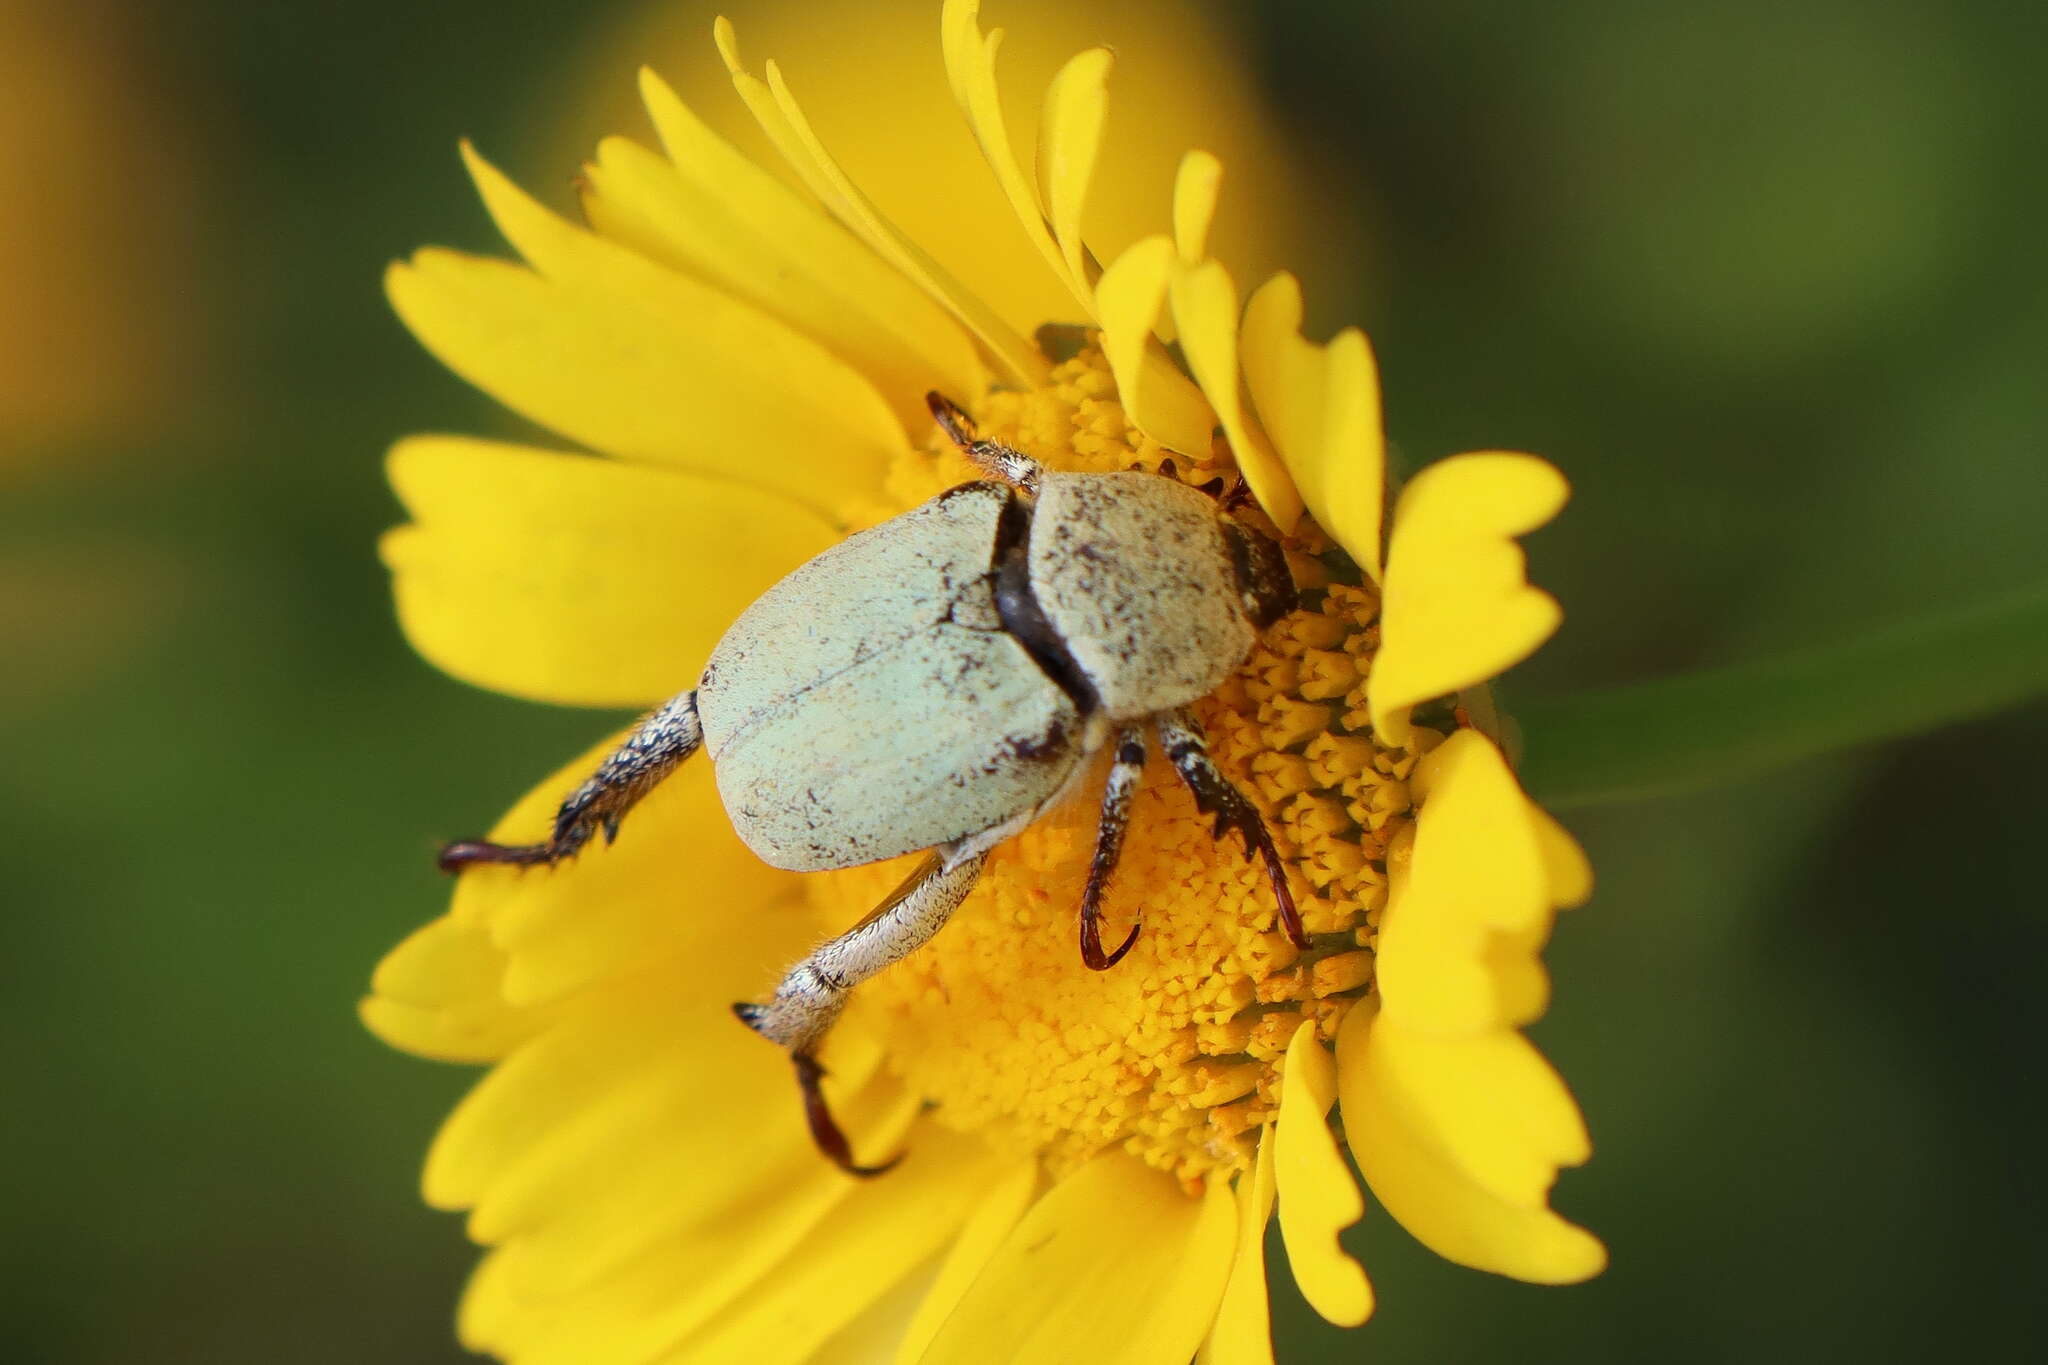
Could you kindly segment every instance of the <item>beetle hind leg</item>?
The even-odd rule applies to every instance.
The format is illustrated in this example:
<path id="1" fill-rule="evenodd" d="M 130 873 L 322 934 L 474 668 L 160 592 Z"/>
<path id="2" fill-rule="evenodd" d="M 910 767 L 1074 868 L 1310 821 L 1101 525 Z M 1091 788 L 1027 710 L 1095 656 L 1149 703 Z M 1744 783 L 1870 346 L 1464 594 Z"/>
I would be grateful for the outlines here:
<path id="1" fill-rule="evenodd" d="M 1100 901 L 1119 857 L 1128 822 L 1131 799 L 1138 786 L 1146 759 L 1146 747 L 1142 727 L 1131 726 L 1121 729 L 1116 736 L 1115 757 L 1104 790 L 1096 845 L 1080 907 L 1079 930 L 1081 953 L 1085 965 L 1092 970 L 1106 970 L 1121 960 L 1134 945 L 1141 926 L 1135 923 L 1121 945 L 1111 953 L 1103 953 L 1099 927 Z"/>
<path id="2" fill-rule="evenodd" d="M 457 841 L 444 846 L 437 860 L 443 871 L 456 872 L 475 864 L 550 865 L 574 854 L 601 828 L 608 843 L 615 839 L 625 813 L 701 746 L 702 738 L 694 689 L 671 700 L 641 721 L 622 743 L 560 806 L 548 841 L 526 845 L 505 845 L 483 840 Z"/>
<path id="3" fill-rule="evenodd" d="M 1161 714 L 1156 723 L 1165 753 L 1192 792 L 1198 809 L 1215 816 L 1215 836 L 1219 841 L 1233 830 L 1242 837 L 1247 857 L 1257 856 L 1263 863 L 1278 906 L 1278 917 L 1281 927 L 1295 946 L 1306 949 L 1310 945 L 1285 876 L 1284 864 L 1262 817 L 1249 800 L 1214 764 L 1197 720 L 1184 708 Z"/>
<path id="4" fill-rule="evenodd" d="M 971 891 L 986 859 L 985 848 L 970 849 L 964 841 L 936 849 L 892 894 L 854 927 L 823 944 L 788 970 L 767 1004 L 744 1002 L 732 1006 L 737 1017 L 755 1032 L 788 1049 L 794 1062 L 810 1133 L 821 1151 L 848 1173 L 866 1177 L 888 1170 L 895 1161 L 872 1166 L 854 1162 L 849 1141 L 832 1117 L 819 1087 L 825 1073 L 816 1052 L 856 985 L 914 952 L 939 930 Z"/>

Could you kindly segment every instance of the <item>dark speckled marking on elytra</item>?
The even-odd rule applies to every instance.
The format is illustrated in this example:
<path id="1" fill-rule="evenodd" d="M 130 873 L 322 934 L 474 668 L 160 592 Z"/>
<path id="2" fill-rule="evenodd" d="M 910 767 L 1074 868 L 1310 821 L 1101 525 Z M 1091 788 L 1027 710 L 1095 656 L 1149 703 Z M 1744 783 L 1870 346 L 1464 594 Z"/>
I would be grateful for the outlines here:
<path id="1" fill-rule="evenodd" d="M 1005 739 L 1005 746 L 1011 755 L 1023 761 L 1044 762 L 1060 759 L 1068 750 L 1069 728 L 1063 720 L 1055 720 L 1045 735 L 1037 737 L 1025 736 L 1012 736 Z"/>

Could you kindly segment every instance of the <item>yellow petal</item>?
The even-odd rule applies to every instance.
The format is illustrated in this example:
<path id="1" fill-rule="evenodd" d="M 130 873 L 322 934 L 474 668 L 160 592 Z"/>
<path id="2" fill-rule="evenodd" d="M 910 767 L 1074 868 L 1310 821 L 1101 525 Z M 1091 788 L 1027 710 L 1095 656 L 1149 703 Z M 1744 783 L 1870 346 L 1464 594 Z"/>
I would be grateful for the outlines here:
<path id="1" fill-rule="evenodd" d="M 1532 815 L 1549 880 L 1552 901 L 1560 908 L 1576 907 L 1589 899 L 1593 889 L 1593 871 L 1586 854 L 1570 833 L 1545 810 L 1532 804 Z"/>
<path id="2" fill-rule="evenodd" d="M 1579 1110 L 1558 1074 L 1520 1033 L 1504 1029 L 1460 1039 L 1442 1039 L 1400 1028 L 1382 1015 L 1359 1050 L 1347 1055 L 1351 1064 L 1372 1068 L 1371 1084 L 1390 1121 L 1427 1141 L 1467 1179 L 1510 1202 L 1542 1203 L 1560 1166 L 1581 1164 L 1591 1155 L 1590 1143 Z"/>
<path id="3" fill-rule="evenodd" d="M 1002 47 L 1002 85 L 1013 134 L 1038 127 L 1047 81 L 1076 51 L 1101 45 L 1115 50 L 1117 114 L 1100 150 L 1084 223 L 1086 239 L 1103 262 L 1163 224 L 1178 161 L 1188 146 L 1205 147 L 1230 167 L 1234 202 L 1251 211 L 1220 214 L 1208 249 L 1243 279 L 1289 264 L 1317 283 L 1318 297 L 1351 298 L 1347 282 L 1361 258 L 1346 210 L 1343 178 L 1308 162 L 1303 145 L 1276 125 L 1237 26 L 1222 9 L 1173 0 L 1120 0 L 1114 5 L 1040 5 L 1011 25 Z M 974 290 L 1020 336 L 1048 321 L 1078 322 L 1071 297 L 1022 234 L 1007 226 L 1012 213 L 963 121 L 933 46 L 934 4 L 861 0 L 752 0 L 741 23 L 751 49 L 773 56 L 804 99 L 804 109 L 838 164 L 908 237 Z M 620 31 L 596 69 L 616 70 L 654 55 L 674 86 L 695 98 L 726 78 L 691 6 L 652 6 Z M 622 129 L 635 114 L 614 82 L 599 90 L 555 161 L 581 153 L 591 130 Z M 703 99 L 701 116 L 742 147 L 753 141 L 744 111 Z"/>
<path id="4" fill-rule="evenodd" d="M 1477 1183 L 1425 1135 L 1401 1122 L 1401 1095 L 1388 1090 L 1366 1047 L 1370 1033 L 1383 1025 L 1368 1003 L 1355 1007 L 1339 1030 L 1338 1049 L 1342 1111 L 1348 1140 L 1371 1189 L 1392 1216 L 1429 1249 L 1457 1263 L 1538 1283 L 1571 1283 L 1591 1277 L 1605 1267 L 1606 1253 L 1596 1237 L 1550 1212 L 1539 1193 L 1533 1200 L 1510 1200 Z"/>
<path id="5" fill-rule="evenodd" d="M 751 1223 L 763 1242 L 795 1245 L 815 1219 L 843 1198 L 849 1178 L 825 1162 L 799 1120 L 800 1106 L 787 1064 L 752 1042 L 743 1062 L 670 1062 L 657 1082 L 609 1092 L 589 1114 L 566 1117 L 559 1130 L 507 1174 L 470 1216 L 470 1234 L 481 1243 L 506 1243 L 506 1274 L 530 1293 L 561 1294 L 592 1285 L 674 1240 L 694 1238 L 706 1226 Z M 860 1152 L 882 1160 L 903 1151 L 920 1101 L 890 1078 L 856 1090 L 834 1089 L 835 1114 Z M 736 1150 L 725 1124 L 704 1122 L 704 1095 L 720 1094 L 720 1111 L 748 1127 L 744 1150 Z M 706 1247 L 693 1280 L 708 1288 L 732 1249 Z M 726 1076 L 745 1077 L 729 1094 L 712 1089 Z"/>
<path id="6" fill-rule="evenodd" d="M 1406 709 L 1417 703 L 1495 676 L 1533 652 L 1557 628 L 1562 613 L 1553 597 L 1527 584 L 1525 555 L 1513 539 L 1550 520 L 1565 502 L 1569 488 L 1556 468 L 1530 455 L 1484 451 L 1449 457 L 1420 472 L 1403 490 L 1396 508 L 1383 594 L 1381 647 L 1368 680 L 1368 698 L 1375 725 L 1386 743 L 1405 743 Z"/>
<path id="7" fill-rule="evenodd" d="M 1421 806 L 1410 876 L 1463 917 L 1493 929 L 1518 931 L 1546 921 L 1552 907 L 1550 870 L 1538 832 L 1540 809 L 1524 794 L 1497 745 L 1474 729 L 1459 729 L 1417 763 L 1409 783 Z"/>
<path id="8" fill-rule="evenodd" d="M 821 142 L 787 88 L 775 63 L 768 63 L 766 84 L 743 70 L 731 24 L 721 16 L 713 30 L 735 88 L 761 128 L 786 161 L 829 212 L 885 260 L 961 321 L 975 336 L 1010 382 L 1027 388 L 1037 383 L 1049 368 L 1044 358 L 1008 324 L 889 221 L 847 176 Z"/>
<path id="9" fill-rule="evenodd" d="M 1160 235 L 1137 242 L 1105 270 L 1096 289 L 1097 316 L 1102 329 L 1104 353 L 1117 383 L 1119 400 L 1135 425 L 1166 448 L 1205 456 L 1210 449 L 1215 417 L 1200 389 L 1174 366 L 1153 333 L 1166 301 L 1175 261 L 1174 243 L 1168 236 Z"/>
<path id="10" fill-rule="evenodd" d="M 1226 432 L 1238 465 L 1257 499 L 1282 532 L 1292 532 L 1302 513 L 1302 500 L 1286 470 L 1261 431 L 1251 421 L 1239 398 L 1238 317 L 1235 287 L 1223 266 L 1213 260 L 1194 265 L 1178 264 L 1172 273 L 1171 294 L 1174 315 L 1187 361 Z"/>
<path id="11" fill-rule="evenodd" d="M 944 1324 L 922 1359 L 924 1365 L 981 1365 L 998 1358 L 1012 1365 L 1066 1365 L 1080 1359 L 1095 1365 L 1177 1365 L 1191 1358 L 1213 1321 L 1236 1246 L 1236 1202 L 1223 1181 L 1211 1181 L 1205 1195 L 1191 1199 L 1172 1179 L 1114 1150 L 1074 1171 L 1039 1200 L 995 1253 Z"/>
<path id="12" fill-rule="evenodd" d="M 372 975 L 372 993 L 359 1004 L 359 1014 L 367 1029 L 389 1045 L 434 1060 L 479 1062 L 499 1059 L 547 1024 L 547 1012 L 508 1004 L 501 989 L 507 961 L 482 928 L 444 915 L 416 931 L 385 956 Z"/>
<path id="13" fill-rule="evenodd" d="M 1326 346 L 1313 345 L 1300 334 L 1303 313 L 1300 286 L 1291 274 L 1275 274 L 1252 295 L 1244 314 L 1240 343 L 1246 383 L 1260 419 L 1314 518 L 1374 581 L 1380 581 L 1385 449 L 1376 366 L 1364 334 L 1354 328 L 1342 332 Z"/>
<path id="14" fill-rule="evenodd" d="M 1098 157 L 1107 105 L 1106 79 L 1114 58 L 1108 49 L 1096 47 L 1079 53 L 1064 65 L 1047 88 L 1038 144 L 1038 168 L 1043 200 L 1066 278 L 1080 291 L 1079 300 L 1092 317 L 1091 263 L 1082 238 L 1082 221 Z"/>
<path id="15" fill-rule="evenodd" d="M 498 225 L 535 269 L 430 248 L 388 271 L 386 288 L 397 311 L 422 342 L 455 371 L 522 414 L 594 449 L 625 458 L 718 474 L 779 491 L 830 516 L 866 493 L 904 442 L 903 430 L 871 383 L 817 343 L 752 306 L 552 216 L 470 153 L 476 181 Z"/>
<path id="16" fill-rule="evenodd" d="M 1002 1162 L 975 1140 L 927 1124 L 918 1129 L 916 1146 L 901 1166 L 884 1179 L 861 1182 L 835 1209 L 828 1230 L 803 1241 L 711 1322 L 677 1342 L 664 1361 L 744 1361 L 752 1365 L 792 1365 L 810 1359 L 818 1346 L 882 1297 L 942 1246 L 974 1208 Z"/>
<path id="17" fill-rule="evenodd" d="M 701 1203 L 701 1217 L 680 1225 L 656 1224 L 651 1237 L 603 1274 L 551 1285 L 518 1264 L 520 1241 L 488 1257 L 463 1305 L 459 1327 L 465 1344 L 515 1358 L 525 1365 L 586 1365 L 592 1361 L 654 1360 L 716 1321 L 777 1276 L 791 1256 L 836 1244 L 824 1229 L 836 1227 L 850 1200 L 870 1188 L 830 1166 L 815 1150 L 787 1160 L 776 1172 L 730 1142 L 731 1156 L 664 1191 L 665 1198 Z M 925 1125 L 911 1139 L 919 1151 L 936 1150 L 942 1158 L 960 1139 Z M 745 1182 L 734 1189 L 722 1177 L 737 1157 Z"/>
<path id="18" fill-rule="evenodd" d="M 1460 1036 L 1529 1021 L 1547 1001 L 1547 980 L 1535 959 L 1548 935 L 1558 894 L 1540 830 L 1545 815 L 1522 793 L 1493 742 L 1475 730 L 1461 729 L 1417 764 L 1411 783 L 1421 802 L 1410 847 L 1393 878 L 1376 945 L 1378 990 L 1388 1015 L 1405 1027 L 1446 1036 Z"/>
<path id="19" fill-rule="evenodd" d="M 946 1256 L 935 1279 L 918 1306 L 893 1356 L 902 1365 L 915 1365 L 981 1272 L 1040 1194 L 1041 1180 L 1036 1157 L 1016 1163 L 987 1189 Z"/>
<path id="20" fill-rule="evenodd" d="M 864 1365 L 878 1365 L 898 1358 L 900 1348 L 938 1272 L 942 1254 L 931 1257 L 818 1346 L 808 1359 L 818 1362 L 860 1362 Z"/>
<path id="21" fill-rule="evenodd" d="M 1274 1139 L 1271 1124 L 1260 1135 L 1253 1169 L 1240 1172 L 1237 1181 L 1237 1244 L 1227 1285 L 1215 1319 L 1197 1365 L 1273 1365 L 1269 1303 L 1264 1255 L 1265 1237 L 1275 1198 Z"/>
<path id="22" fill-rule="evenodd" d="M 409 639 L 431 662 L 464 681 L 537 700 L 600 706 L 645 705 L 688 687 L 723 630 L 763 590 L 837 538 L 823 518 L 771 492 L 676 471 L 456 437 L 418 437 L 398 443 L 389 459 L 390 478 L 416 522 L 387 534 L 381 550 L 393 573 L 399 617 Z"/>
<path id="23" fill-rule="evenodd" d="M 1335 1140 L 1325 1116 L 1336 1099 L 1336 1077 L 1330 1053 L 1317 1038 L 1314 1021 L 1305 1021 L 1296 1031 L 1287 1052 L 1277 1127 L 1275 1169 L 1281 1229 L 1294 1277 L 1307 1301 L 1327 1320 L 1345 1326 L 1358 1326 L 1372 1314 L 1373 1293 L 1362 1268 L 1339 1246 L 1338 1233 L 1363 1217 L 1364 1203 L 1356 1181 Z"/>
<path id="24" fill-rule="evenodd" d="M 464 1097 L 444 1124 L 429 1154 L 423 1181 L 428 1204 L 457 1210 L 475 1204 L 505 1172 L 552 1132 L 565 1116 L 578 1114 L 606 1092 L 680 1061 L 686 1044 L 678 1024 L 699 1016 L 656 983 L 629 990 L 615 987 L 581 1004 L 580 1008 L 513 1053 Z M 630 1050 L 620 1049 L 620 1041 L 628 1038 L 658 1040 Z"/>
<path id="25" fill-rule="evenodd" d="M 995 57 L 1003 36 L 1001 29 L 982 34 L 978 21 L 979 0 L 945 0 L 941 14 L 941 43 L 946 70 L 956 101 L 1018 224 L 1050 270 L 1063 282 L 1083 316 L 1093 314 L 1093 295 L 1081 271 L 1069 268 L 1068 259 L 1051 232 L 1011 145 L 994 74 Z M 1065 101 L 1067 109 L 1048 108 L 1046 116 L 1076 133 L 1074 148 L 1061 148 L 1084 174 L 1078 190 L 1085 197 L 1085 176 L 1095 161 L 1092 140 L 1100 138 L 1102 86 L 1110 61 L 1107 50 L 1097 49 L 1071 60 L 1049 88 L 1048 101 Z M 1070 205 L 1076 221 L 1075 259 L 1078 263 L 1078 218 L 1081 205 Z M 1054 168 L 1048 161 L 1047 179 Z"/>
<path id="26" fill-rule="evenodd" d="M 1185 154 L 1176 173 L 1173 201 L 1173 226 L 1176 249 L 1182 263 L 1193 266 L 1203 260 L 1220 190 L 1222 164 L 1213 154 L 1197 150 Z"/>
<path id="27" fill-rule="evenodd" d="M 624 138 L 607 138 L 585 173 L 584 212 L 596 231 L 749 302 L 819 341 L 869 378 L 886 397 L 906 430 L 922 430 L 929 420 L 923 394 L 936 388 L 968 403 L 978 398 L 987 380 L 971 342 L 955 321 L 928 296 L 823 213 L 815 203 L 765 171 L 715 134 L 653 73 L 642 70 L 641 86 L 668 160 Z"/>

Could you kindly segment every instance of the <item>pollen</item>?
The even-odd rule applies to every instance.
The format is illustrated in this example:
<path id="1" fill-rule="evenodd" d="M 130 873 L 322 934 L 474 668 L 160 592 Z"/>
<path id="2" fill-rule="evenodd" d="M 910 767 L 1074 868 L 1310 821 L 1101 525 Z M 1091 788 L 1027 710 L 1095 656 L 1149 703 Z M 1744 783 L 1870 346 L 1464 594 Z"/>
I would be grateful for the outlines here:
<path id="1" fill-rule="evenodd" d="M 1349 1008 L 1373 988 L 1375 923 L 1387 897 L 1386 850 L 1412 819 L 1407 780 L 1416 752 L 1385 749 L 1371 737 L 1364 686 L 1378 642 L 1376 593 L 1327 537 L 1305 520 L 1286 543 L 1303 606 L 1270 628 L 1239 671 L 1196 709 L 1217 763 L 1255 802 L 1280 846 L 1311 946 L 1301 951 L 1278 929 L 1273 889 L 1234 834 L 1219 842 L 1171 767 L 1155 752 L 1144 774 L 1121 859 L 1105 899 L 1104 942 L 1115 945 L 1137 924 L 1136 947 L 1109 971 L 1089 971 L 1078 952 L 1077 912 L 1094 843 L 1105 760 L 1062 805 L 992 853 L 977 889 L 934 941 L 866 985 L 852 1007 L 884 1038 L 889 1064 L 941 1122 L 1062 1171 L 1115 1146 L 1193 1186 L 1249 1163 L 1259 1126 L 1277 1116 L 1280 1058 L 1304 1019 L 1329 1041 Z M 1229 448 L 1220 437 L 1201 460 L 1165 452 L 1128 422 L 1101 351 L 1091 344 L 1055 368 L 1040 389 L 991 393 L 973 413 L 982 431 L 1058 469 L 1098 472 L 1137 468 L 1226 491 L 1237 482 Z M 979 475 L 942 438 L 896 461 L 876 521 Z M 898 883 L 914 859 L 810 877 L 812 903 L 832 930 L 854 923 Z M 1259 517 L 1248 500 L 1235 515 Z"/>

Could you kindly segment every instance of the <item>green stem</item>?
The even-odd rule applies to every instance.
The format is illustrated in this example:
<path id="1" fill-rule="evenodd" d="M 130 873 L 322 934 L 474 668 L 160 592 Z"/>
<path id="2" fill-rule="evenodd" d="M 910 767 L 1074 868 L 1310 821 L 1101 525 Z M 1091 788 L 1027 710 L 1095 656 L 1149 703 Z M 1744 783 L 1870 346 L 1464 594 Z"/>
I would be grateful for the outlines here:
<path id="1" fill-rule="evenodd" d="M 2048 585 L 1954 615 L 1900 624 L 1846 643 L 1634 685 L 1518 704 L 1513 712 L 1528 740 L 1523 776 L 1531 793 L 1550 805 L 1564 807 L 1676 792 L 1741 777 L 1829 751 L 1924 731 L 2048 694 Z"/>

